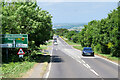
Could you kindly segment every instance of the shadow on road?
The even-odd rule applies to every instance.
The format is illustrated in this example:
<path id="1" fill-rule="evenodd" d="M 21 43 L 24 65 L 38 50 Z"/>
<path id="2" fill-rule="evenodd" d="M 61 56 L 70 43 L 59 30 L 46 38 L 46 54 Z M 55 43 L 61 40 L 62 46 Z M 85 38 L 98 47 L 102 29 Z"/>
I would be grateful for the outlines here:
<path id="1" fill-rule="evenodd" d="M 35 62 L 39 63 L 50 62 L 50 55 L 46 55 L 38 54 L 36 55 L 35 55 L 30 58 L 33 58 L 29 61 L 31 62 Z"/>
<path id="2" fill-rule="evenodd" d="M 52 61 L 53 63 L 57 63 L 64 62 L 59 56 L 52 56 Z"/>

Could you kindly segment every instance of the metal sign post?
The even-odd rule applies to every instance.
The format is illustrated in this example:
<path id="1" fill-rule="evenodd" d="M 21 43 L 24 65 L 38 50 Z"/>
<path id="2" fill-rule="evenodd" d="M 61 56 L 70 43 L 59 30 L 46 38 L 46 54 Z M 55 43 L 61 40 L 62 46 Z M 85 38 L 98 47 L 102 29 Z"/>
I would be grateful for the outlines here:
<path id="1" fill-rule="evenodd" d="M 8 48 L 6 48 L 6 60 L 8 63 Z"/>

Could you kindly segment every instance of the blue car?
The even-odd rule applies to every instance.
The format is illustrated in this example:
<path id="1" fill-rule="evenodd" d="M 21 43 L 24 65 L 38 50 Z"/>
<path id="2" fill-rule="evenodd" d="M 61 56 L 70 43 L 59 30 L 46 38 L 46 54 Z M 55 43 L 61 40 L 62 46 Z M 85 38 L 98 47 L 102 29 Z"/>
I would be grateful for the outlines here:
<path id="1" fill-rule="evenodd" d="M 89 55 L 94 56 L 94 53 L 91 47 L 84 47 L 82 53 L 83 56 L 87 55 L 85 56 Z"/>

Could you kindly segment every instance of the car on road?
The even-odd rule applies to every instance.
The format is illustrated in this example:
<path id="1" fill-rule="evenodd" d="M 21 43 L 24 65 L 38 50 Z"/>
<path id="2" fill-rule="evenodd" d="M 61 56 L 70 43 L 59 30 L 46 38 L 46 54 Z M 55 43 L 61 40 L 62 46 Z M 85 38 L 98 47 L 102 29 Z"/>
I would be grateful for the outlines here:
<path id="1" fill-rule="evenodd" d="M 84 47 L 82 53 L 83 56 L 85 56 L 89 55 L 94 56 L 94 52 L 91 47 Z"/>
<path id="2" fill-rule="evenodd" d="M 57 38 L 54 38 L 53 41 L 54 43 L 57 42 Z"/>
<path id="3" fill-rule="evenodd" d="M 58 34 L 57 37 L 58 38 L 59 38 Z"/>
<path id="4" fill-rule="evenodd" d="M 58 45 L 58 43 L 56 42 L 54 42 L 54 45 Z"/>

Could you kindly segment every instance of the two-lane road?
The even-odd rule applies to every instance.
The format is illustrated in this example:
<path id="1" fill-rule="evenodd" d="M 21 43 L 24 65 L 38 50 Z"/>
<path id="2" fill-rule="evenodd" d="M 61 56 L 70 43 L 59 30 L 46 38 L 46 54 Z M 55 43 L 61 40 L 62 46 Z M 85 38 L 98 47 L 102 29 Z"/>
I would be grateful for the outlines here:
<path id="1" fill-rule="evenodd" d="M 52 58 L 51 62 L 51 66 L 48 78 L 84 78 L 88 79 L 92 78 L 93 80 L 93 78 L 97 79 L 104 80 L 108 78 L 110 78 L 107 80 L 117 80 L 118 76 L 118 66 L 115 64 L 100 57 L 95 55 L 95 57 L 84 57 L 80 54 L 82 54 L 82 52 L 73 48 L 60 38 L 58 38 L 58 45 L 53 45 Z"/>

